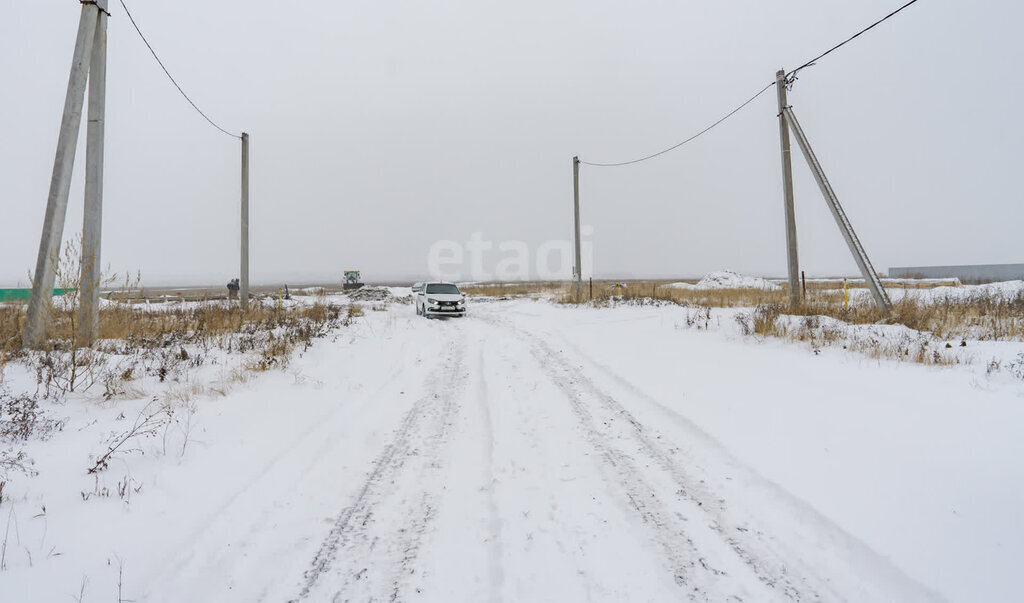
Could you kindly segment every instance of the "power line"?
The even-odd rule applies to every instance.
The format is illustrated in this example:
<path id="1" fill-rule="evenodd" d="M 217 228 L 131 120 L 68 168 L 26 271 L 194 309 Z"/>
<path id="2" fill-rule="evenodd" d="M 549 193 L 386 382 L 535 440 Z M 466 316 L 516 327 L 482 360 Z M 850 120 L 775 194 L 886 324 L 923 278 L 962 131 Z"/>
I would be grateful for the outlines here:
<path id="1" fill-rule="evenodd" d="M 614 163 L 593 163 L 580 160 L 580 163 L 587 165 L 601 167 L 611 167 L 627 165 L 644 161 L 661 155 L 667 153 L 688 143 L 714 128 L 745 107 L 777 83 L 772 81 L 750 98 L 715 122 L 699 132 L 684 140 L 670 147 L 650 155 L 629 161 Z"/>
<path id="2" fill-rule="evenodd" d="M 241 137 L 225 129 L 216 123 L 198 107 L 186 93 L 170 73 L 144 35 L 129 11 L 123 0 L 119 0 L 126 14 L 137 32 L 145 44 L 164 72 L 180 93 L 199 114 L 214 127 L 227 135 L 237 139 Z"/>
<path id="3" fill-rule="evenodd" d="M 790 84 L 794 81 L 795 75 L 801 70 L 809 66 L 813 66 L 817 61 L 838 49 L 902 11 L 919 0 L 910 0 L 910 1 L 867 27 L 861 30 L 844 41 L 834 46 L 825 52 L 807 62 L 786 74 L 787 83 Z"/>
<path id="4" fill-rule="evenodd" d="M 657 157 L 676 149 L 694 140 L 723 122 L 741 110 L 777 83 L 772 81 L 749 99 L 709 126 L 690 137 L 668 148 L 643 157 L 627 161 L 612 163 L 600 163 L 580 161 L 582 164 L 599 167 L 613 167 L 633 164 Z M 845 45 L 907 8 L 919 0 L 911 0 L 902 6 L 821 54 L 786 74 L 785 79 L 787 86 L 791 86 L 800 70 L 815 65 L 817 61 Z"/>

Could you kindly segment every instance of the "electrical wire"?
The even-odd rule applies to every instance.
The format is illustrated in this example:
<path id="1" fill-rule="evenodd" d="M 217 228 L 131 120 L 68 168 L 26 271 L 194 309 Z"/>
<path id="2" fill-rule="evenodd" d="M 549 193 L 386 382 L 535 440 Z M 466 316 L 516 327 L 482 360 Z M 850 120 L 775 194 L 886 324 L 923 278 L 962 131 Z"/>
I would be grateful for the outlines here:
<path id="1" fill-rule="evenodd" d="M 794 80 L 797 73 L 807 67 L 815 65 L 817 61 L 852 41 L 858 37 L 894 16 L 919 0 L 910 0 L 910 1 L 867 27 L 861 30 L 844 41 L 834 46 L 825 52 L 807 62 L 786 74 L 787 85 L 791 85 Z"/>
<path id="2" fill-rule="evenodd" d="M 212 120 L 209 116 L 200 109 L 185 92 L 171 74 L 148 41 L 137 24 L 124 2 L 124 0 L 119 0 L 126 14 L 137 32 L 145 44 L 164 72 L 180 93 L 197 112 L 208 122 L 223 133 L 237 139 L 242 137 L 225 129 Z"/>
<path id="3" fill-rule="evenodd" d="M 688 138 L 670 147 L 647 156 L 628 161 L 613 163 L 598 163 L 588 162 L 580 160 L 581 164 L 600 167 L 612 167 L 628 165 L 641 162 L 667 153 L 688 143 L 714 128 L 745 107 L 756 99 L 777 83 L 772 81 L 753 96 L 712 124 Z"/>
<path id="4" fill-rule="evenodd" d="M 627 161 L 612 163 L 599 163 L 580 160 L 581 164 L 598 167 L 613 167 L 629 165 L 645 161 L 662 155 L 678 148 L 694 140 L 723 122 L 741 110 L 777 83 L 772 81 L 749 99 L 709 126 L 690 137 L 668 148 L 646 156 Z M 785 76 L 785 85 L 791 87 L 796 78 L 796 74 L 803 69 L 815 65 L 817 61 L 852 41 L 863 34 L 889 19 L 919 0 L 911 0 L 887 15 L 816 57 L 789 72 Z"/>

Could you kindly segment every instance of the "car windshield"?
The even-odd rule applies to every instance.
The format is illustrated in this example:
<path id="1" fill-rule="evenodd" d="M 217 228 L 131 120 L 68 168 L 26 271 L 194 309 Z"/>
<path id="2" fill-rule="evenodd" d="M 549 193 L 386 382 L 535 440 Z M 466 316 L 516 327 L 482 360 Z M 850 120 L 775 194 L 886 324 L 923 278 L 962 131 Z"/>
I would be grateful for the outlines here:
<path id="1" fill-rule="evenodd" d="M 459 294 L 460 292 L 457 286 L 453 284 L 436 283 L 426 285 L 426 293 L 437 294 Z"/>

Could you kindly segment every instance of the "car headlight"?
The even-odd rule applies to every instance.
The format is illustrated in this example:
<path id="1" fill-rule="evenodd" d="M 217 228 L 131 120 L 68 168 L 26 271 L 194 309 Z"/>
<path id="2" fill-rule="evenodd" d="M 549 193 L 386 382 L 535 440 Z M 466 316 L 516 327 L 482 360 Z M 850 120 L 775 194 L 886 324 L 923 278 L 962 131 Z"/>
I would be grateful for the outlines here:
<path id="1" fill-rule="evenodd" d="M 461 299 L 457 301 L 457 305 L 464 305 L 465 301 L 465 299 Z"/>
<path id="2" fill-rule="evenodd" d="M 434 304 L 438 303 L 438 300 L 432 298 L 428 298 L 427 301 L 432 304 Z"/>

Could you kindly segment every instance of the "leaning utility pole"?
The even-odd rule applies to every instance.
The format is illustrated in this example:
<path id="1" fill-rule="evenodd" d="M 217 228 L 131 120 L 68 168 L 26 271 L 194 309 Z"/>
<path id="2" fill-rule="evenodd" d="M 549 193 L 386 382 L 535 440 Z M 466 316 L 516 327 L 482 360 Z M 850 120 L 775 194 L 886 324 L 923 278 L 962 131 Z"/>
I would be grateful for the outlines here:
<path id="1" fill-rule="evenodd" d="M 837 224 L 877 304 L 882 311 L 887 313 L 892 310 L 892 304 L 860 241 L 843 209 L 816 156 L 791 107 L 786 106 L 783 111 L 788 122 Z"/>
<path id="2" fill-rule="evenodd" d="M 240 304 L 242 309 L 247 309 L 249 298 L 249 138 L 247 133 L 243 132 L 241 136 L 241 255 L 240 278 Z"/>
<path id="3" fill-rule="evenodd" d="M 579 197 L 579 173 L 580 161 L 578 156 L 573 156 L 573 163 L 574 203 L 574 239 L 575 243 L 574 272 L 574 296 L 576 301 L 581 300 L 582 284 L 582 276 L 581 257 L 580 224 Z"/>
<path id="4" fill-rule="evenodd" d="M 787 106 L 787 94 L 785 76 L 785 70 L 780 69 L 776 75 L 776 81 L 782 162 L 785 224 L 786 232 L 788 276 L 790 304 L 794 306 L 799 305 L 801 298 L 801 293 L 799 285 L 799 266 L 794 205 L 794 194 L 790 142 L 785 110 Z"/>
<path id="5" fill-rule="evenodd" d="M 87 154 L 86 197 L 82 256 L 82 330 L 87 336 L 84 341 L 89 344 L 95 337 L 97 302 L 99 283 L 100 222 L 102 201 L 103 111 L 105 91 L 105 80 L 107 0 L 80 0 L 82 4 L 80 21 L 73 55 L 43 227 L 23 340 L 24 347 L 39 347 L 47 341 L 56 268 L 59 256 L 82 113 L 86 81 L 90 80 L 89 119 Z"/>

